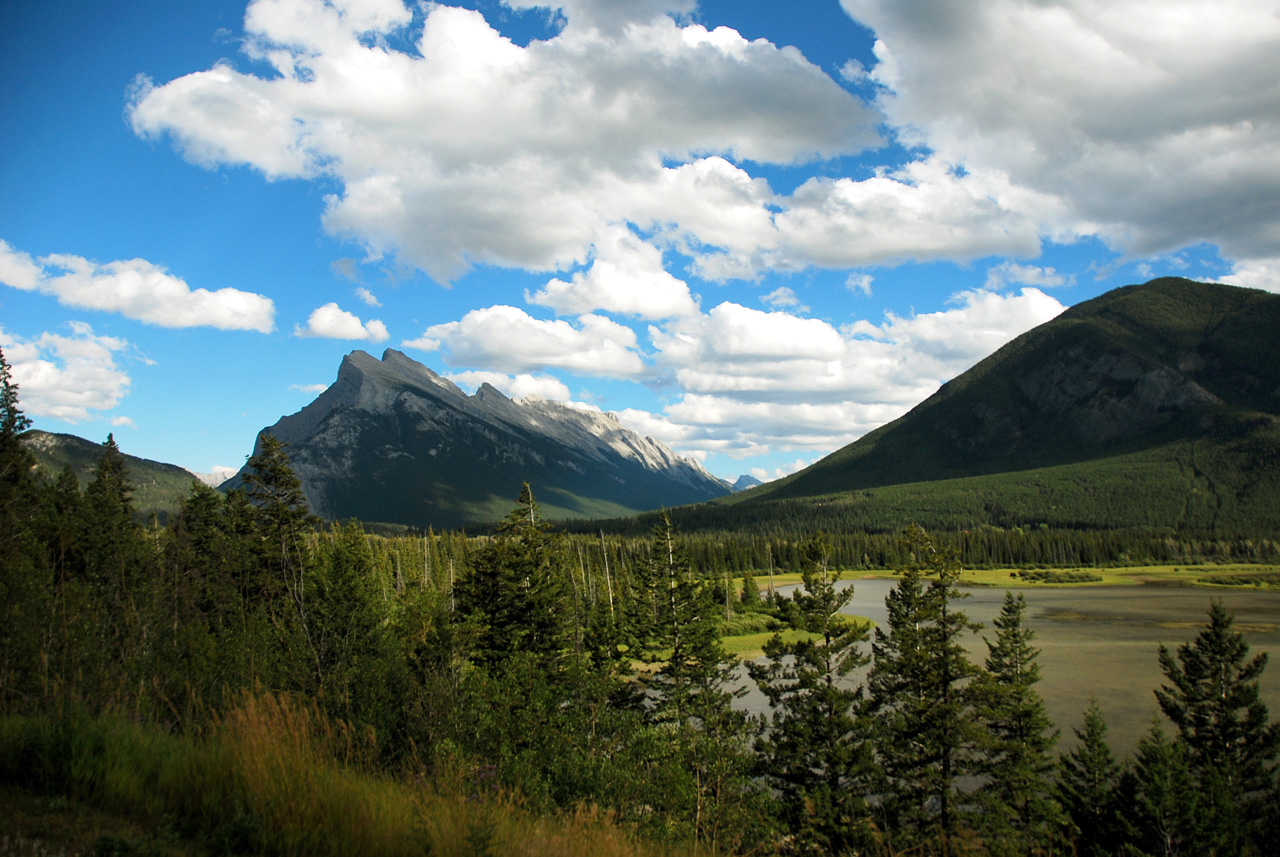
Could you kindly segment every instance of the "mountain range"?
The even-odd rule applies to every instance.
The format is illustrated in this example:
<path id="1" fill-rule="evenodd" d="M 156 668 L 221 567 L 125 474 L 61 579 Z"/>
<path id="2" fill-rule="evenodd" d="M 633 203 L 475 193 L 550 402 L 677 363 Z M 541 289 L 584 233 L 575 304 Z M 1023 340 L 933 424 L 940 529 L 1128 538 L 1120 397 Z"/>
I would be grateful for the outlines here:
<path id="1" fill-rule="evenodd" d="M 535 396 L 512 400 L 486 383 L 473 395 L 398 351 L 388 349 L 379 360 L 360 350 L 344 357 L 335 382 L 309 405 L 264 430 L 288 445 L 288 454 L 314 512 L 323 517 L 415 526 L 452 527 L 499 519 L 513 506 L 524 482 L 529 482 L 547 518 L 589 518 L 621 516 L 655 508 L 701 502 L 730 493 L 732 486 L 658 442 L 624 428 L 613 414 L 574 408 Z M 244 470 L 222 486 L 229 490 L 243 483 Z"/>
<path id="2" fill-rule="evenodd" d="M 357 350 L 343 359 L 335 382 L 306 407 L 265 429 L 284 442 L 314 511 L 325 518 L 444 528 L 497 520 L 507 512 L 527 480 L 548 518 L 620 518 L 667 506 L 684 529 L 751 530 L 778 528 L 891 529 L 913 521 L 932 528 L 1047 526 L 1092 529 L 1136 527 L 1159 531 L 1280 533 L 1280 294 L 1166 277 L 1105 293 L 1020 336 L 944 386 L 910 412 L 787 478 L 755 487 L 750 476 L 730 485 L 657 442 L 624 429 L 614 416 L 531 397 L 513 400 L 485 384 L 473 396 L 398 351 L 387 350 L 381 360 Z M 189 490 L 193 475 L 174 466 L 127 456 L 143 513 L 171 511 Z M 85 482 L 101 447 L 73 436 L 31 431 L 23 437 L 44 470 L 54 476 L 67 462 Z M 644 531 L 644 517 L 616 526 Z M 227 490 L 242 484 L 243 470 L 222 485 Z"/>

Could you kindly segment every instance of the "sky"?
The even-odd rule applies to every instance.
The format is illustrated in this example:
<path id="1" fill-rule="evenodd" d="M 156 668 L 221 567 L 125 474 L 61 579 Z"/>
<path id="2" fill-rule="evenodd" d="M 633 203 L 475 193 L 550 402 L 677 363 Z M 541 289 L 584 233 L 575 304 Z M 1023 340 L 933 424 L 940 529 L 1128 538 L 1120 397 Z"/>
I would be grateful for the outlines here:
<path id="1" fill-rule="evenodd" d="M 0 57 L 0 345 L 33 427 L 102 441 L 111 432 L 125 452 L 205 472 L 242 466 L 259 430 L 300 409 L 333 381 L 345 353 L 396 348 L 471 392 L 486 381 L 512 397 L 532 395 L 608 412 L 730 481 L 745 473 L 767 480 L 793 472 L 905 412 L 1008 340 L 1109 289 L 1167 274 L 1280 291 L 1280 3 L 1239 0 L 713 0 L 252 0 L 6 3 Z"/>

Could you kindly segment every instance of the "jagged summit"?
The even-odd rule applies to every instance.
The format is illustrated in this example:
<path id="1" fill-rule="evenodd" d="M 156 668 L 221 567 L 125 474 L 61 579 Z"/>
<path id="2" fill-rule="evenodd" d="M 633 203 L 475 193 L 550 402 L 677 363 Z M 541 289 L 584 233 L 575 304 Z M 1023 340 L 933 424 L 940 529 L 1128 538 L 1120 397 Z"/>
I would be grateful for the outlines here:
<path id="1" fill-rule="evenodd" d="M 492 520 L 506 512 L 525 481 L 529 482 L 548 517 L 612 516 L 711 499 L 729 493 L 729 486 L 692 461 L 680 457 L 659 442 L 624 429 L 615 415 L 573 408 L 535 396 L 512 400 L 487 383 L 469 396 L 448 380 L 398 351 L 387 349 L 379 360 L 362 351 L 353 351 L 342 360 L 335 383 L 302 409 L 265 430 L 289 445 L 289 455 L 314 511 L 324 517 L 443 527 Z"/>

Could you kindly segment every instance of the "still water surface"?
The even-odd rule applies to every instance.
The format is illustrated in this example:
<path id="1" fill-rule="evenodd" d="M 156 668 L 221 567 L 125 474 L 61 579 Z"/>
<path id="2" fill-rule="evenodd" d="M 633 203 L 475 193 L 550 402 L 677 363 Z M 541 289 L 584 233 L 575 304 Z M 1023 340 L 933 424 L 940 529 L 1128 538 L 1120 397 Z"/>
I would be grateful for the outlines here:
<path id="1" fill-rule="evenodd" d="M 1062 731 L 1061 744 L 1066 748 L 1076 743 L 1072 728 L 1079 726 L 1091 698 L 1096 698 L 1107 720 L 1112 747 L 1120 756 L 1131 751 L 1159 712 L 1153 690 L 1165 682 L 1156 655 L 1161 643 L 1174 650 L 1204 627 L 1211 599 L 1220 598 L 1250 646 L 1250 655 L 1269 651 L 1271 660 L 1262 678 L 1262 695 L 1275 721 L 1280 715 L 1280 592 L 1211 590 L 1183 587 L 1144 585 L 1070 588 L 1012 588 L 1027 601 L 1027 621 L 1036 636 L 1042 680 L 1039 686 L 1050 716 Z M 957 607 L 985 627 L 966 642 L 974 662 L 981 663 L 988 653 L 982 636 L 995 637 L 992 621 L 999 613 L 1006 590 L 996 587 L 969 587 Z M 855 586 L 855 596 L 845 612 L 870 618 L 884 628 L 887 621 L 884 598 L 896 583 L 890 580 L 862 580 L 840 584 Z M 768 710 L 764 697 L 754 690 L 742 701 L 752 711 Z M 850 677 L 855 685 L 866 677 L 862 674 Z"/>

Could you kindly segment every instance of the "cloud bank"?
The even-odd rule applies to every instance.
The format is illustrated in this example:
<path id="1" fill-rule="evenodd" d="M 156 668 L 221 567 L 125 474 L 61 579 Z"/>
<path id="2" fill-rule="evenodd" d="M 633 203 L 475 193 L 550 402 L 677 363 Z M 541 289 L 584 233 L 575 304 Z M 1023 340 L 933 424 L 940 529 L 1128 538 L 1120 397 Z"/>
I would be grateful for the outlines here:
<path id="1" fill-rule="evenodd" d="M 242 73 L 226 63 L 159 85 L 140 79 L 129 106 L 130 121 L 138 135 L 170 138 L 195 164 L 248 164 L 269 178 L 335 178 L 342 190 L 329 197 L 322 220 L 330 233 L 352 237 L 374 257 L 391 253 L 445 283 L 477 263 L 542 270 L 564 270 L 617 243 L 617 231 L 630 225 L 655 231 L 654 243 L 722 249 L 728 224 L 719 209 L 736 201 L 757 232 L 771 230 L 768 187 L 736 173 L 724 159 L 788 164 L 853 152 L 877 143 L 879 115 L 793 49 L 745 39 L 733 30 L 680 24 L 665 14 L 673 4 L 563 3 L 566 25 L 554 38 L 520 47 L 498 33 L 476 11 L 432 4 L 419 22 L 398 2 L 378 3 L 377 12 L 315 0 L 256 0 L 247 9 L 245 51 L 251 60 L 271 65 L 271 74 Z M 413 24 L 416 54 L 388 49 L 383 37 Z"/>
<path id="2" fill-rule="evenodd" d="M 869 78 L 881 87 L 877 104 L 905 143 L 926 147 L 938 160 L 1000 178 L 1026 197 L 1009 194 L 999 197 L 1010 208 L 1037 222 L 1042 233 L 1068 237 L 1095 234 L 1132 256 L 1151 255 L 1206 241 L 1217 245 L 1229 259 L 1250 260 L 1280 257 L 1280 169 L 1280 81 L 1273 58 L 1280 53 L 1280 17 L 1270 0 L 1176 0 L 1155 4 L 1139 0 L 1054 0 L 1035 4 L 1018 0 L 980 0 L 961 9 L 942 0 L 840 0 L 849 15 L 875 31 L 877 63 Z"/>

